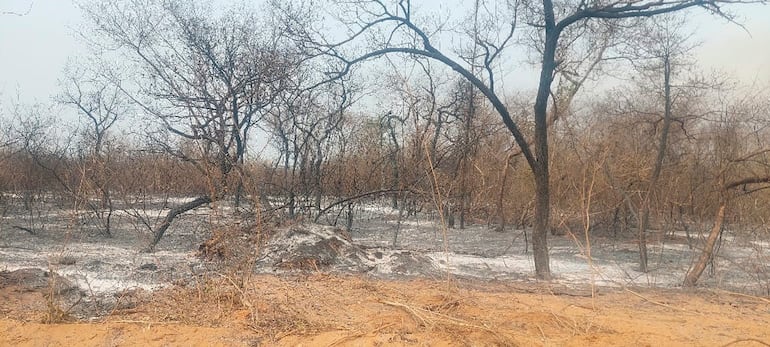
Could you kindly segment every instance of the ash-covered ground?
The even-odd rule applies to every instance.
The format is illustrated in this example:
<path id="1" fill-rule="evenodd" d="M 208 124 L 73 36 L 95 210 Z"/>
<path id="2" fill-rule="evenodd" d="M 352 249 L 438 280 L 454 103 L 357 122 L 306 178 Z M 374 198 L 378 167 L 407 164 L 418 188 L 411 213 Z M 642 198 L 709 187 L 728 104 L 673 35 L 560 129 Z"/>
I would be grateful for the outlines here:
<path id="1" fill-rule="evenodd" d="M 527 247 L 525 231 L 520 229 L 497 232 L 494 227 L 483 224 L 470 225 L 463 229 L 446 228 L 435 214 L 421 214 L 407 218 L 399 218 L 399 211 L 386 207 L 384 203 L 372 203 L 357 207 L 356 217 L 350 234 L 354 243 L 367 247 L 410 250 L 428 256 L 439 270 L 458 276 L 492 280 L 533 280 L 534 262 L 531 253 L 531 246 Z M 687 271 L 700 252 L 711 226 L 707 221 L 701 225 L 689 227 L 690 240 L 684 231 L 661 232 L 653 229 L 648 237 L 649 271 L 645 273 L 639 271 L 638 245 L 633 234 L 621 234 L 612 232 L 596 233 L 587 239 L 584 230 L 576 230 L 563 236 L 549 236 L 549 249 L 551 269 L 559 283 L 580 286 L 589 285 L 619 287 L 628 286 L 657 287 L 679 287 Z M 767 231 L 753 232 L 728 229 L 723 232 L 716 256 L 699 281 L 699 285 L 770 296 L 770 235 Z"/>
<path id="2" fill-rule="evenodd" d="M 217 227 L 231 212 L 229 207 L 207 206 L 185 214 L 176 220 L 152 253 L 142 252 L 151 238 L 149 226 L 157 225 L 170 206 L 184 202 L 185 198 L 160 200 L 147 204 L 141 209 L 117 209 L 112 216 L 112 237 L 107 237 L 88 214 L 48 202 L 30 212 L 6 196 L 0 228 L 0 271 L 34 268 L 55 272 L 78 286 L 84 296 L 99 296 L 138 288 L 151 290 L 222 270 L 215 261 L 198 255 L 199 246 L 211 238 Z M 252 246 L 256 253 L 251 264 L 256 272 L 275 273 L 298 271 L 335 271 L 364 274 L 388 279 L 410 276 L 437 278 L 451 276 L 483 280 L 506 280 L 533 281 L 534 265 L 522 230 L 498 232 L 485 225 L 471 225 L 464 229 L 447 229 L 434 214 L 422 213 L 406 218 L 399 218 L 399 211 L 386 207 L 384 203 L 373 202 L 355 207 L 352 229 L 347 231 L 306 221 L 291 223 L 273 231 L 270 243 Z M 549 238 L 551 266 L 558 283 L 569 286 L 613 286 L 675 287 L 680 285 L 688 268 L 698 254 L 703 235 L 695 228 L 691 248 L 683 233 L 652 234 L 650 248 L 650 272 L 639 273 L 637 246 L 631 235 L 595 236 L 587 240 L 582 232 Z M 770 237 L 766 234 L 726 230 L 717 256 L 700 281 L 700 285 L 763 295 L 770 294 Z M 703 224 L 701 233 L 707 232 L 708 224 Z M 323 217 L 320 222 L 331 222 Z"/>

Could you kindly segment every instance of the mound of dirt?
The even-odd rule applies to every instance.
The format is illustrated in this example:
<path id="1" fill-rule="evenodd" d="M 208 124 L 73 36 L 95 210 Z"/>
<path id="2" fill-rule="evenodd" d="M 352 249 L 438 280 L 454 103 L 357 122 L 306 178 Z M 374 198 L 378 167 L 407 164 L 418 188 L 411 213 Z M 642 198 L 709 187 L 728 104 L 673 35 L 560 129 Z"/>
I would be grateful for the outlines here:
<path id="1" fill-rule="evenodd" d="M 36 319 L 46 322 L 57 322 L 70 320 L 72 309 L 79 304 L 84 296 L 83 291 L 71 281 L 53 272 L 37 268 L 23 268 L 12 271 L 0 271 L 0 304 L 0 313 L 13 317 L 22 316 L 30 312 L 45 312 Z M 6 305 L 13 301 L 15 305 Z"/>
<path id="2" fill-rule="evenodd" d="M 79 291 L 79 288 L 69 280 L 55 273 L 36 268 L 24 268 L 13 271 L 0 271 L 0 288 L 13 288 L 19 291 L 33 291 L 49 293 L 52 292 L 58 295 L 61 295 Z"/>
<path id="3" fill-rule="evenodd" d="M 383 276 L 428 276 L 437 274 L 439 270 L 434 265 L 431 259 L 426 256 L 408 250 L 395 250 L 379 248 L 365 248 L 351 242 L 350 234 L 339 228 L 315 224 L 306 223 L 294 225 L 277 230 L 260 252 L 260 257 L 256 264 L 258 270 L 269 272 L 289 271 L 293 270 L 308 271 L 330 270 L 351 273 L 367 273 Z"/>

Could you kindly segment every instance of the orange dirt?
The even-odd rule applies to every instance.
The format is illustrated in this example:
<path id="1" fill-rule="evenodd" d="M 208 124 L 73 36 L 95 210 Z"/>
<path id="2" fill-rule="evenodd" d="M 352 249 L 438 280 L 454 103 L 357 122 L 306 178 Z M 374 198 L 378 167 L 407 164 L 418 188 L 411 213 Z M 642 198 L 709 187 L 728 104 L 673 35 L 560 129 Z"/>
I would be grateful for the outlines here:
<path id="1" fill-rule="evenodd" d="M 125 295 L 140 296 L 139 305 L 115 311 L 108 317 L 94 321 L 47 324 L 40 323 L 48 315 L 45 295 L 35 292 L 21 291 L 13 287 L 0 288 L 0 346 L 237 346 L 241 345 L 332 346 L 426 345 L 433 346 L 475 345 L 628 346 L 670 346 L 696 345 L 719 346 L 767 346 L 770 341 L 770 299 L 720 291 L 630 290 L 603 289 L 592 298 L 590 289 L 577 290 L 543 284 L 489 283 L 443 280 L 384 281 L 359 277 L 316 274 L 302 277 L 256 276 L 246 279 L 223 276 L 152 293 Z"/>

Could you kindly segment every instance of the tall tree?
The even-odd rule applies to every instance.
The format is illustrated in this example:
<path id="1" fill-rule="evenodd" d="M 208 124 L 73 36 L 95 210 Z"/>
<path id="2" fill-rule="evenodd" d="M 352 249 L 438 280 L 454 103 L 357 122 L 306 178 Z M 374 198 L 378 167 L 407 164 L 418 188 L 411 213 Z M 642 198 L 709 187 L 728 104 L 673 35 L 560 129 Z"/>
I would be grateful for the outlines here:
<path id="1" fill-rule="evenodd" d="M 683 103 L 687 101 L 681 94 L 686 93 L 686 88 L 694 88 L 690 83 L 676 83 L 686 77 L 686 71 L 692 64 L 690 55 L 695 45 L 689 38 L 685 31 L 685 23 L 682 17 L 673 15 L 663 15 L 639 25 L 633 36 L 635 39 L 628 44 L 626 57 L 631 61 L 637 76 L 641 76 L 639 83 L 648 83 L 654 87 L 644 87 L 651 90 L 658 101 L 655 109 L 646 112 L 661 115 L 654 120 L 656 138 L 655 156 L 644 187 L 638 209 L 637 220 L 640 262 L 640 270 L 646 273 L 648 269 L 647 232 L 650 222 L 650 213 L 653 196 L 657 190 L 670 144 L 670 137 L 672 122 L 678 120 L 684 125 L 682 120 L 674 114 L 674 102 L 677 98 Z"/>

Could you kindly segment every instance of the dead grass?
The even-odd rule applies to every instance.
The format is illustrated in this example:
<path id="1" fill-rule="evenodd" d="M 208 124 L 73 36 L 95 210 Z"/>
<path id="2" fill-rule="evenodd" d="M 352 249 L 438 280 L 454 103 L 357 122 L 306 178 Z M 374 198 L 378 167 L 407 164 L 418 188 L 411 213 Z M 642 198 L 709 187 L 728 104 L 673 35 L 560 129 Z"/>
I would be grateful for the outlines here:
<path id="1" fill-rule="evenodd" d="M 44 336 L 47 344 L 58 345 L 75 342 L 79 345 L 103 345 L 116 339 L 114 331 L 119 330 L 121 341 L 146 341 L 147 345 L 184 344 L 345 346 L 350 345 L 495 345 L 499 346 L 532 345 L 592 346 L 597 345 L 629 346 L 650 345 L 761 345 L 770 341 L 770 308 L 764 298 L 739 296 L 713 291 L 690 292 L 643 290 L 602 291 L 596 298 L 558 294 L 561 290 L 549 289 L 547 284 L 491 283 L 422 280 L 388 281 L 352 276 L 316 274 L 282 276 L 256 275 L 242 282 L 227 275 L 209 277 L 154 293 L 149 299 L 130 309 L 119 309 L 98 324 L 65 324 L 31 325 L 7 316 L 0 321 L 0 331 L 7 332 L 0 340 L 0 345 L 37 345 Z M 94 336 L 87 341 L 71 340 L 76 334 Z"/>

